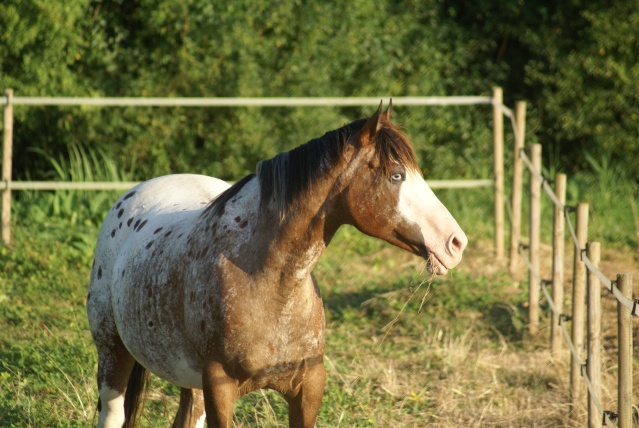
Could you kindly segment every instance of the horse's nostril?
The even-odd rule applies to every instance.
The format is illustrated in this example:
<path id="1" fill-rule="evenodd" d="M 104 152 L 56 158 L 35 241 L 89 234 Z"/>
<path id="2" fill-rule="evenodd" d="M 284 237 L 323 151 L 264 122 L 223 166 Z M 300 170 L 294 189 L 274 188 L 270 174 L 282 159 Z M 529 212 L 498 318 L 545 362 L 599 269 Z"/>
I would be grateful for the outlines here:
<path id="1" fill-rule="evenodd" d="M 467 238 L 464 236 L 453 235 L 450 240 L 449 243 L 449 251 L 454 254 L 463 252 L 466 246 L 467 242 Z"/>

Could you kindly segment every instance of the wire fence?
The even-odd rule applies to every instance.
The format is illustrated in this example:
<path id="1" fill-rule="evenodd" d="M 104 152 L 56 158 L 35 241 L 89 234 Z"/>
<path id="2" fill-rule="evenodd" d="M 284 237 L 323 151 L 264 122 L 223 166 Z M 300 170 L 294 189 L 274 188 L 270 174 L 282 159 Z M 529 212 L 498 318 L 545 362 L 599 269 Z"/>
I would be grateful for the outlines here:
<path id="1" fill-rule="evenodd" d="M 568 214 L 572 211 L 574 211 L 574 207 L 565 205 L 560 202 L 549 185 L 549 180 L 533 167 L 531 160 L 522 149 L 520 156 L 530 173 L 534 175 L 538 181 L 542 183 L 542 187 L 555 206 L 564 212 L 566 221 L 575 249 L 580 255 L 580 259 L 586 266 L 599 280 L 604 287 L 614 295 L 618 302 L 630 310 L 633 316 L 639 316 L 639 299 L 632 300 L 623 295 L 617 286 L 617 280 L 611 280 L 593 264 L 586 254 L 586 249 L 580 247 L 574 226 Z"/>
<path id="2" fill-rule="evenodd" d="M 615 427 L 615 420 L 619 420 L 619 426 L 632 426 L 632 405 L 630 397 L 622 397 L 622 395 L 630 396 L 632 377 L 632 339 L 631 334 L 629 339 L 630 367 L 629 372 L 622 374 L 621 353 L 621 313 L 619 309 L 620 349 L 618 413 L 605 410 L 601 402 L 600 392 L 594 385 L 586 370 L 589 360 L 584 363 L 574 342 L 574 332 L 576 320 L 573 319 L 573 339 L 564 324 L 572 318 L 564 315 L 547 289 L 548 285 L 563 287 L 563 284 L 553 284 L 553 280 L 545 280 L 541 278 L 538 268 L 532 260 L 532 248 L 522 244 L 519 235 L 515 236 L 511 235 L 511 239 L 516 239 L 514 243 L 528 268 L 531 277 L 530 286 L 532 295 L 535 288 L 539 287 L 543 293 L 550 309 L 558 322 L 562 335 L 570 350 L 573 366 L 579 367 L 579 375 L 584 379 L 589 395 L 589 403 L 596 409 L 589 409 L 589 420 L 590 426 L 601 426 L 602 423 L 609 427 Z M 502 105 L 496 105 L 499 110 L 510 119 L 515 139 L 515 162 L 520 159 L 537 183 L 543 190 L 563 216 L 562 220 L 567 225 L 570 237 L 573 243 L 576 259 L 583 263 L 587 272 L 593 275 L 601 285 L 613 295 L 619 304 L 629 311 L 630 316 L 639 317 L 639 300 L 629 298 L 618 288 L 619 280 L 611 280 L 604 274 L 588 256 L 586 249 L 581 245 L 577 230 L 572 221 L 569 214 L 577 209 L 561 202 L 559 197 L 550 186 L 550 180 L 535 166 L 535 162 L 529 157 L 523 147 L 523 141 L 517 141 L 519 130 L 516 116 L 512 110 Z M 521 210 L 520 206 L 509 207 L 508 213 L 512 222 L 514 217 L 514 211 Z M 538 147 L 538 156 L 537 165 L 541 163 L 541 148 Z M 525 257 L 524 248 L 530 248 L 531 252 Z M 534 182 L 531 177 L 531 197 L 532 197 Z M 534 203 L 531 199 L 531 211 Z M 630 286 L 630 293 L 632 297 L 632 287 Z M 564 239 L 562 232 L 560 239 Z"/>

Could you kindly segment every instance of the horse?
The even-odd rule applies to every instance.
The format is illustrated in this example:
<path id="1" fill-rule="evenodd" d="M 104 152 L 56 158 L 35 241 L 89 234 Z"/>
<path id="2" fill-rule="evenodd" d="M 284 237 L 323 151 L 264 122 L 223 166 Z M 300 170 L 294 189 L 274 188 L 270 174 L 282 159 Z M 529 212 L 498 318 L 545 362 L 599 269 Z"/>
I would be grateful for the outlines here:
<path id="1" fill-rule="evenodd" d="M 279 392 L 289 405 L 289 427 L 314 427 L 323 394 L 326 372 L 323 361 L 325 320 L 320 290 L 311 272 L 339 227 L 346 224 L 425 259 L 429 271 L 442 275 L 459 263 L 468 241 L 462 229 L 425 182 L 410 140 L 390 118 L 392 101 L 383 113 L 381 104 L 371 117 L 354 121 L 294 149 L 258 163 L 255 172 L 231 185 L 215 178 L 192 174 L 167 175 L 143 182 L 121 196 L 107 214 L 98 237 L 86 305 L 91 333 L 98 353 L 98 427 L 134 426 L 149 371 L 181 388 L 180 405 L 173 427 L 202 426 L 231 428 L 234 403 L 245 394 L 265 387 Z"/>

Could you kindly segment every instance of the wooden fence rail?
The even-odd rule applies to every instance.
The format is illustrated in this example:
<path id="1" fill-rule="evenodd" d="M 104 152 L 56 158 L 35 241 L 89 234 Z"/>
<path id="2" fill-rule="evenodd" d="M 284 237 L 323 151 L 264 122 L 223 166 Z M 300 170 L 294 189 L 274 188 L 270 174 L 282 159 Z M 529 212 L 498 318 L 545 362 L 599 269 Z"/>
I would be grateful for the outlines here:
<path id="1" fill-rule="evenodd" d="M 147 106 L 151 107 L 164 106 L 195 107 L 240 107 L 247 106 L 268 107 L 319 106 L 347 106 L 378 105 L 383 97 L 352 97 L 338 98 L 334 97 L 312 98 L 228 98 L 224 97 L 212 98 L 133 98 L 129 97 L 109 98 L 43 97 L 16 97 L 11 89 L 7 89 L 4 97 L 0 97 L 0 104 L 4 104 L 3 141 L 3 173 L 0 188 L 2 195 L 2 239 L 5 244 L 9 244 L 11 239 L 10 225 L 11 209 L 11 190 L 95 190 L 128 189 L 137 183 L 131 182 L 122 183 L 100 182 L 85 183 L 71 182 L 46 182 L 12 181 L 11 165 L 13 141 L 13 107 L 21 105 L 56 106 Z M 428 180 L 430 188 L 464 188 L 493 187 L 495 203 L 495 241 L 496 255 L 499 259 L 503 258 L 504 227 L 503 208 L 504 204 L 503 141 L 503 125 L 499 135 L 495 135 L 493 147 L 495 160 L 495 176 L 490 179 L 458 180 Z M 502 111 L 502 88 L 493 88 L 493 97 L 477 96 L 422 97 L 393 97 L 393 104 L 408 106 L 464 106 L 490 104 L 498 107 L 493 109 L 493 123 L 503 122 Z"/>

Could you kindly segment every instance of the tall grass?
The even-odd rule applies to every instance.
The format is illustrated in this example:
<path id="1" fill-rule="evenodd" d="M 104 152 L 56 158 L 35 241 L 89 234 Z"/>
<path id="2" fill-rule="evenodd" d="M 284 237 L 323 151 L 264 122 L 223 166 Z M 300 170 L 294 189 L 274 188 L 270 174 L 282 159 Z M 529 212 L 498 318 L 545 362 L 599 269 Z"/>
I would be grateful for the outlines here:
<path id="1" fill-rule="evenodd" d="M 14 220 L 20 224 L 38 224 L 42 235 L 49 235 L 74 248 L 86 257 L 91 257 L 96 238 L 92 228 L 100 225 L 105 214 L 122 191 L 68 190 L 42 191 L 28 190 L 19 192 L 16 196 Z M 52 181 L 82 182 L 103 181 L 109 182 L 130 181 L 132 176 L 131 169 L 124 169 L 103 150 L 88 149 L 72 143 L 68 148 L 67 156 L 61 156 L 57 159 L 40 150 L 34 150 L 34 154 L 45 157 L 51 166 L 47 178 Z"/>

